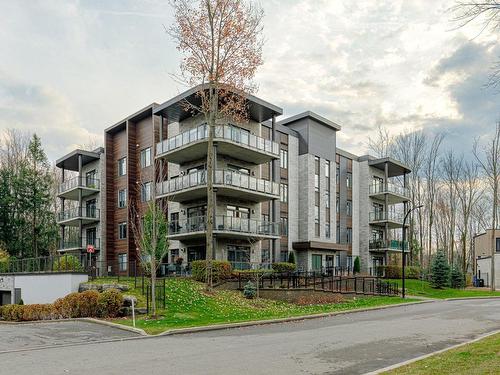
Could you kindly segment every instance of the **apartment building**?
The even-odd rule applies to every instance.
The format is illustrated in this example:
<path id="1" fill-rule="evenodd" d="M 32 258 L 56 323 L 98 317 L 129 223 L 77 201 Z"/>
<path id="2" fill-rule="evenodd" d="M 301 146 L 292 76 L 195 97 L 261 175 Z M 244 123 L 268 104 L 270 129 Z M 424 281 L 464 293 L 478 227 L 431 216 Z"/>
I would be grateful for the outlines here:
<path id="1" fill-rule="evenodd" d="M 408 168 L 395 160 L 354 155 L 337 147 L 336 137 L 342 126 L 313 112 L 306 112 L 280 120 L 282 109 L 250 94 L 247 99 L 249 122 L 239 124 L 229 121 L 219 121 L 215 127 L 214 149 L 215 161 L 214 186 L 215 209 L 214 216 L 214 258 L 231 261 L 235 268 L 245 268 L 253 264 L 286 261 L 290 252 L 294 251 L 299 267 L 308 270 L 352 266 L 354 257 L 359 256 L 363 270 L 367 272 L 375 267 L 388 263 L 392 253 L 401 253 L 402 215 L 408 202 L 407 183 Z M 206 165 L 208 128 L 202 115 L 196 114 L 186 108 L 185 102 L 197 103 L 199 87 L 195 87 L 161 104 L 153 103 L 105 130 L 104 156 L 100 156 L 101 201 L 101 258 L 107 261 L 109 270 L 128 273 L 128 262 L 137 260 L 138 254 L 131 226 L 143 213 L 151 199 L 162 199 L 168 206 L 170 250 L 164 262 L 173 263 L 181 257 L 184 263 L 206 258 L 206 234 L 207 178 Z"/>

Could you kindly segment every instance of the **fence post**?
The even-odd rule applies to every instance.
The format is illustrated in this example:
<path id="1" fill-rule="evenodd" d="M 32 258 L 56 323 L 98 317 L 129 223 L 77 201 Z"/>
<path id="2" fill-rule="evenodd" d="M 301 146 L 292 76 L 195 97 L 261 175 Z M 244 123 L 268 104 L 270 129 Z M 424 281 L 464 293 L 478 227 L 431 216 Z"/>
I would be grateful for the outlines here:
<path id="1" fill-rule="evenodd" d="M 149 316 L 149 288 L 146 289 L 147 305 L 147 313 Z"/>

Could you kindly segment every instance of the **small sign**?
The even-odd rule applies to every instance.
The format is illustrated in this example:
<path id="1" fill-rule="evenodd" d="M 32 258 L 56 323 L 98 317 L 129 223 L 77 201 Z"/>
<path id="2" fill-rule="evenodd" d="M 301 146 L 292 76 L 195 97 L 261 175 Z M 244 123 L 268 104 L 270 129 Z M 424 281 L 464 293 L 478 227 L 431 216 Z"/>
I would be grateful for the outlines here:
<path id="1" fill-rule="evenodd" d="M 95 253 L 95 249 L 93 245 L 89 244 L 88 246 L 87 244 L 87 253 Z"/>

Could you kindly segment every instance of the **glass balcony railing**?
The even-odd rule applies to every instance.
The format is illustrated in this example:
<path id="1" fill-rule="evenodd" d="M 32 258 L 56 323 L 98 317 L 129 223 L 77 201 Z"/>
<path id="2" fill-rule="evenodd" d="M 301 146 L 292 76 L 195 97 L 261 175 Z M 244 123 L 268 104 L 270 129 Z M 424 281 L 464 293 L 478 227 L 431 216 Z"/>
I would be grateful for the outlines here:
<path id="1" fill-rule="evenodd" d="M 58 187 L 58 193 L 61 194 L 67 191 L 71 190 L 75 188 L 83 188 L 94 189 L 98 190 L 100 187 L 100 180 L 95 178 L 81 177 L 78 176 L 67 180 L 61 183 Z"/>
<path id="2" fill-rule="evenodd" d="M 248 130 L 232 125 L 215 125 L 215 140 L 225 140 L 234 142 L 255 150 L 272 154 L 278 157 L 279 155 L 279 144 L 270 140 L 251 134 Z M 208 138 L 208 124 L 203 124 L 198 127 L 182 133 L 178 135 L 164 140 L 158 143 L 156 153 L 158 155 L 164 154 L 189 144 L 195 142 Z"/>
<path id="3" fill-rule="evenodd" d="M 240 218 L 228 216 L 216 215 L 214 230 L 221 231 L 244 233 L 258 236 L 262 235 L 271 236 L 280 236 L 280 223 L 250 219 Z M 169 234 L 171 235 L 186 234 L 196 232 L 202 232 L 206 231 L 207 225 L 205 216 L 199 216 L 176 221 L 171 221 L 169 224 Z"/>
<path id="4" fill-rule="evenodd" d="M 253 177 L 247 174 L 235 171 L 218 169 L 215 172 L 214 184 L 244 189 L 254 192 L 274 195 L 279 197 L 279 184 L 274 182 Z M 183 176 L 176 177 L 158 184 L 157 185 L 157 195 L 159 196 L 172 193 L 199 186 L 206 185 L 207 170 L 202 170 Z"/>
<path id="5" fill-rule="evenodd" d="M 58 222 L 65 221 L 72 219 L 99 219 L 100 214 L 100 210 L 94 207 L 78 207 L 66 210 L 58 213 Z"/>
<path id="6" fill-rule="evenodd" d="M 376 211 L 378 212 L 370 212 L 369 215 L 369 221 L 391 221 L 399 223 L 403 223 L 403 215 L 399 213 L 395 212 L 382 212 Z"/>
<path id="7" fill-rule="evenodd" d="M 65 249 L 69 249 L 82 248 L 86 249 L 88 245 L 93 245 L 95 249 L 100 249 L 100 238 L 76 238 L 74 239 L 70 239 L 66 240 L 61 244 L 59 244 L 63 246 L 58 250 L 62 251 Z"/>
<path id="8" fill-rule="evenodd" d="M 409 197 L 409 189 L 392 183 L 389 183 L 386 188 L 385 184 L 381 183 L 382 184 L 376 183 L 378 184 L 373 184 L 369 186 L 369 194 L 374 194 L 391 193 L 400 195 L 405 197 Z"/>
<path id="9" fill-rule="evenodd" d="M 398 251 L 397 250 L 401 251 L 402 245 L 403 245 L 403 241 L 397 240 L 373 240 L 369 242 L 369 249 L 375 250 L 378 249 L 384 250 L 382 249 L 394 250 Z M 404 241 L 404 250 L 408 252 L 408 241 Z"/>

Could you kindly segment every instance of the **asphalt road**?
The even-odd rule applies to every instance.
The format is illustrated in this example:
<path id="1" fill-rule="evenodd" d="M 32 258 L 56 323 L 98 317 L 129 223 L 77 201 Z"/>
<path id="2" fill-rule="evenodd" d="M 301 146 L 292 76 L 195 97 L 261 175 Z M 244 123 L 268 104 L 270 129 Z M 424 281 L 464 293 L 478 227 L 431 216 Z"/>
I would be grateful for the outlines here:
<path id="1" fill-rule="evenodd" d="M 491 300 L 444 301 L 329 317 L 304 321 L 181 335 L 101 343 L 91 342 L 81 345 L 63 346 L 55 344 L 74 344 L 79 340 L 73 338 L 70 343 L 66 334 L 59 338 L 54 330 L 49 341 L 54 344 L 53 348 L 8 352 L 4 351 L 25 348 L 31 344 L 21 345 L 22 339 L 15 339 L 16 331 L 10 326 L 0 325 L 0 341 L 9 340 L 7 344 L 3 343 L 0 358 L 0 374 L 115 374 L 122 373 L 157 374 L 360 374 L 381 368 L 471 339 L 485 333 L 500 329 L 500 299 Z M 109 332 L 107 327 L 96 326 L 91 329 L 86 327 L 87 334 L 82 336 L 81 343 L 103 337 L 102 332 Z M 33 325 L 29 328 L 47 336 L 46 325 Z M 111 330 L 118 339 L 135 335 L 131 333 L 117 333 Z M 71 330 L 74 323 L 48 323 L 54 325 L 66 324 L 65 330 Z M 23 333 L 25 341 L 32 339 Z"/>

